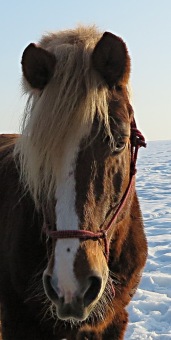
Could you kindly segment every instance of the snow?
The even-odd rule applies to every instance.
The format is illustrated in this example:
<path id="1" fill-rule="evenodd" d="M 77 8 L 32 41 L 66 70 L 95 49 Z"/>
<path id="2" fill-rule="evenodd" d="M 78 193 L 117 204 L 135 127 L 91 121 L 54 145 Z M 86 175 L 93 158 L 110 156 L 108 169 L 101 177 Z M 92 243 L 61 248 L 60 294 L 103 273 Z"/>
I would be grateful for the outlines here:
<path id="1" fill-rule="evenodd" d="M 125 338 L 127 340 L 149 340 L 158 339 L 160 340 L 171 339 L 171 140 L 169 141 L 164 141 L 148 142 L 147 149 L 141 149 L 139 152 L 137 179 L 137 190 L 140 201 L 144 219 L 145 229 L 149 247 L 147 263 L 143 273 L 141 282 L 137 291 L 133 299 L 127 309 L 129 313 L 129 317 L 130 321 Z"/>

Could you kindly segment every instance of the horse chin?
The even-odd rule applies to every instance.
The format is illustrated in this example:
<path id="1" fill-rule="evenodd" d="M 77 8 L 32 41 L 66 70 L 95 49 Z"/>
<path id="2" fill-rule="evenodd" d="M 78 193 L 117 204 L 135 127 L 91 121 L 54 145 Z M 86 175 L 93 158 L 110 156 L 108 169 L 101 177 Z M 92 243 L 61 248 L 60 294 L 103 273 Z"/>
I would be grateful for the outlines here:
<path id="1" fill-rule="evenodd" d="M 60 306 L 58 305 L 56 305 L 56 314 L 58 318 L 58 319 L 74 324 L 78 324 L 83 322 L 91 318 L 91 316 L 93 313 L 94 309 L 96 309 L 96 304 L 98 304 L 98 299 L 95 304 L 95 302 L 91 305 L 87 307 L 85 307 L 83 306 L 76 309 L 74 308 L 70 305 L 69 304 L 64 307 L 65 308 L 60 308 Z"/>
<path id="2" fill-rule="evenodd" d="M 65 321 L 69 323 L 76 324 L 80 323 L 84 321 L 89 317 L 89 313 L 88 311 L 83 309 L 83 310 L 80 309 L 79 311 L 75 312 L 73 312 L 69 313 L 69 309 L 68 308 L 68 313 L 65 313 L 62 311 L 57 307 L 56 308 L 56 314 L 58 318 L 59 319 Z"/>

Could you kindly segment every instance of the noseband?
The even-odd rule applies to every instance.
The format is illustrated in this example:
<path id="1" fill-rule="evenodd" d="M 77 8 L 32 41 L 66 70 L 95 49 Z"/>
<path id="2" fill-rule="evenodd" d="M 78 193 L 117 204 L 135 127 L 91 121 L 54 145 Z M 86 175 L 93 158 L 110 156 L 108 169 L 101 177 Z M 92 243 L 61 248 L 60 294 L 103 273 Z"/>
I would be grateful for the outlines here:
<path id="1" fill-rule="evenodd" d="M 109 258 L 109 250 L 110 242 L 107 238 L 108 233 L 114 223 L 117 219 L 121 211 L 124 207 L 132 189 L 134 187 L 135 177 L 137 171 L 136 166 L 138 151 L 141 146 L 146 147 L 145 139 L 141 132 L 137 128 L 136 123 L 134 118 L 131 123 L 131 134 L 130 138 L 131 144 L 131 153 L 130 174 L 130 178 L 128 186 L 117 208 L 109 222 L 105 228 L 97 232 L 94 232 L 86 230 L 65 230 L 61 231 L 55 230 L 49 230 L 47 223 L 46 224 L 45 213 L 44 216 L 44 224 L 43 229 L 48 237 L 55 240 L 60 239 L 74 238 L 78 238 L 81 240 L 92 240 L 96 241 L 100 239 L 104 240 L 104 252 L 107 262 Z"/>

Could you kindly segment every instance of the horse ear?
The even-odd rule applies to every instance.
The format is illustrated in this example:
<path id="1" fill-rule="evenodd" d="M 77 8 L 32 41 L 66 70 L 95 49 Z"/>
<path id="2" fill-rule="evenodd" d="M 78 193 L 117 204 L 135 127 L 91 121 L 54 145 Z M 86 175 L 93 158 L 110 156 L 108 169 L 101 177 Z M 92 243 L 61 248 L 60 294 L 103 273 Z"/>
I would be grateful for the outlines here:
<path id="1" fill-rule="evenodd" d="M 121 38 L 109 32 L 105 32 L 101 38 L 96 45 L 92 54 L 92 60 L 94 68 L 99 72 L 110 88 L 111 88 L 115 85 L 122 85 L 127 83 L 129 78 L 130 72 L 130 58 L 127 49 L 126 45 Z"/>
<path id="2" fill-rule="evenodd" d="M 55 66 L 56 62 L 56 59 L 54 55 L 47 51 L 39 47 L 32 43 L 27 46 L 27 47 L 23 52 L 21 64 L 22 64 L 22 68 L 24 76 L 32 88 L 36 89 L 43 90 L 44 88 L 50 80 L 54 73 Z"/>

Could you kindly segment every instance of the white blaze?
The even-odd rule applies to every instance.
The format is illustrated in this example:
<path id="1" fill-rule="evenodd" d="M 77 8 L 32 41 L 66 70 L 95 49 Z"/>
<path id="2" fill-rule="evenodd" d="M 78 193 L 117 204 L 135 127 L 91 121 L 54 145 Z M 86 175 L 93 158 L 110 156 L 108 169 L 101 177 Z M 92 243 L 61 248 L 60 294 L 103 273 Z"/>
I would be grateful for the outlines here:
<path id="1" fill-rule="evenodd" d="M 56 193 L 56 199 L 57 201 L 55 210 L 56 214 L 56 222 L 57 230 L 78 230 L 79 224 L 79 219 L 76 213 L 75 208 L 76 191 L 75 190 L 75 174 L 76 158 L 78 153 L 78 149 L 76 146 L 75 148 L 68 150 L 66 159 L 63 166 L 63 170 L 62 175 L 60 181 L 57 186 Z M 54 265 L 52 277 L 52 283 L 53 287 L 57 292 L 60 297 L 64 297 L 65 303 L 69 303 L 78 289 L 78 283 L 76 278 L 74 274 L 74 262 L 77 251 L 80 243 L 79 239 L 59 239 L 56 243 L 55 252 Z"/>

